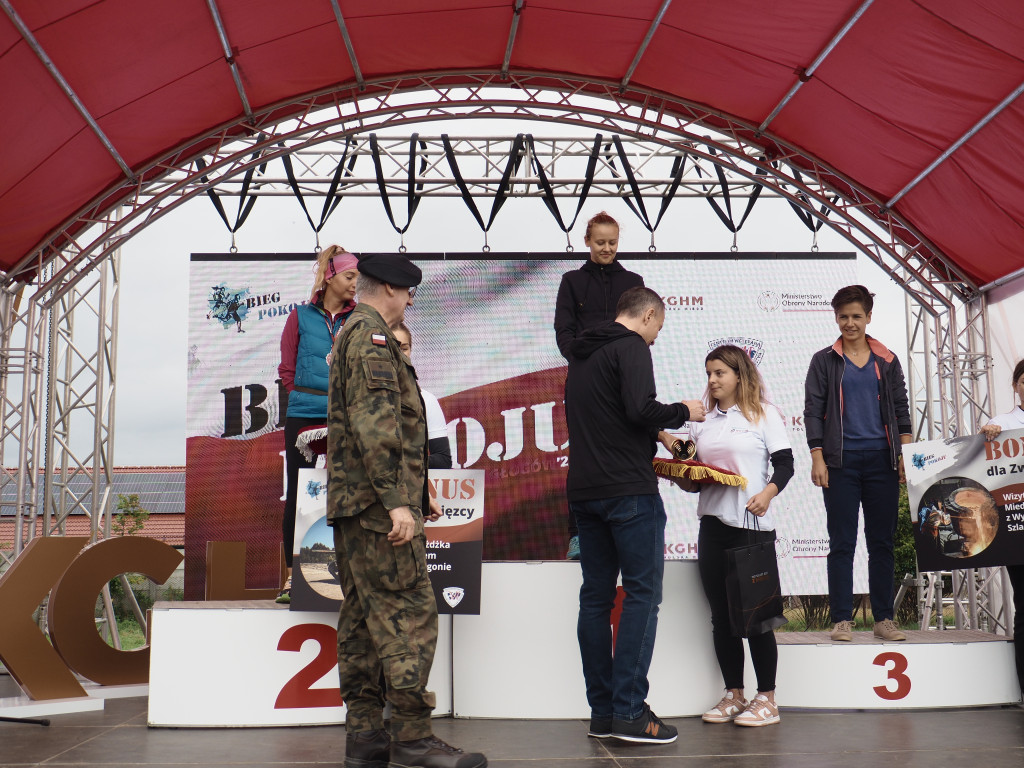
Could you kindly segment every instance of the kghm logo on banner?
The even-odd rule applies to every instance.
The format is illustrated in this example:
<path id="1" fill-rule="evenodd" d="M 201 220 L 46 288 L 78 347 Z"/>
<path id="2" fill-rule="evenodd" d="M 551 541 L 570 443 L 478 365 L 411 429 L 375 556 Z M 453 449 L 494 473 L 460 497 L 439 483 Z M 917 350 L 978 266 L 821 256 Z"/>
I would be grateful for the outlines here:
<path id="1" fill-rule="evenodd" d="M 702 295 L 667 295 L 661 297 L 665 304 L 667 310 L 694 310 L 703 311 L 705 307 L 705 297 Z"/>

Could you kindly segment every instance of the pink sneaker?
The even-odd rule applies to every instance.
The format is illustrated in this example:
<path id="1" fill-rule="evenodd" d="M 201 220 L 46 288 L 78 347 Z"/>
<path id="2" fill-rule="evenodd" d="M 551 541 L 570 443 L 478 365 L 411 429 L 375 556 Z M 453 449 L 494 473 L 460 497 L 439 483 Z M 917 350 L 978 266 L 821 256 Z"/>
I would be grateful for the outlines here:
<path id="1" fill-rule="evenodd" d="M 766 726 L 780 722 L 780 716 L 777 706 L 764 693 L 758 693 L 743 712 L 736 717 L 734 721 L 736 725 L 747 726 Z"/>
<path id="2" fill-rule="evenodd" d="M 702 715 L 702 721 L 712 723 L 725 723 L 732 722 L 748 706 L 748 702 L 741 697 L 736 699 L 734 692 L 729 689 L 718 704 L 717 704 Z"/>

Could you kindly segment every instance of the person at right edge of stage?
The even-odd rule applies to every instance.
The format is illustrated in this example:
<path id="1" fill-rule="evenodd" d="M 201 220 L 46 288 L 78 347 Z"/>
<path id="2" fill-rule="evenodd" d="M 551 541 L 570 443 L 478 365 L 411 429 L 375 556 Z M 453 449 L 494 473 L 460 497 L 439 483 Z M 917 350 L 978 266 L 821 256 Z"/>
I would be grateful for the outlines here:
<path id="1" fill-rule="evenodd" d="M 645 285 L 642 276 L 626 269 L 616 260 L 619 242 L 619 225 L 613 217 L 601 210 L 587 222 L 584 242 L 589 250 L 589 258 L 580 268 L 563 274 L 557 294 L 554 321 L 556 343 L 562 356 L 569 362 L 571 343 L 586 330 L 611 321 L 615 318 L 617 303 L 621 295 L 630 288 Z M 568 512 L 568 529 L 569 541 L 565 559 L 579 560 L 579 537 L 575 518 L 570 508 Z"/>
<path id="2" fill-rule="evenodd" d="M 868 558 L 869 593 L 874 621 L 873 636 L 890 642 L 907 639 L 894 621 L 894 537 L 898 514 L 899 486 L 903 478 L 901 445 L 912 441 L 912 426 L 903 370 L 897 356 L 865 331 L 872 318 L 873 296 L 863 285 L 841 287 L 831 301 L 840 336 L 835 343 L 813 354 L 805 382 L 804 423 L 812 461 L 812 483 L 823 490 L 830 550 L 826 559 L 833 642 L 851 641 L 853 628 L 853 570 L 859 511 L 862 506 Z"/>
<path id="3" fill-rule="evenodd" d="M 621 294 L 614 322 L 587 331 L 572 343 L 566 392 L 570 452 L 566 495 L 579 527 L 582 577 L 577 635 L 591 716 L 588 736 L 640 743 L 670 743 L 677 738 L 677 729 L 659 719 L 645 702 L 662 592 L 666 516 L 653 466 L 656 436 L 662 427 L 678 428 L 687 421 L 703 421 L 706 409 L 699 400 L 670 404 L 657 402 L 651 349 L 663 325 L 666 311 L 659 295 L 646 287 L 634 287 Z M 620 572 L 625 593 L 613 653 L 611 617 Z"/>
<path id="4" fill-rule="evenodd" d="M 422 278 L 421 269 L 399 254 L 366 254 L 358 261 L 357 304 L 335 343 L 330 366 L 328 420 L 328 521 L 334 528 L 334 544 L 343 596 L 338 622 L 338 661 L 340 692 L 346 706 L 346 768 L 485 768 L 488 760 L 480 753 L 465 753 L 434 736 L 430 719 L 436 696 L 426 688 L 437 642 L 438 615 L 425 557 L 424 519 L 437 520 L 441 509 L 429 496 L 427 478 L 428 454 L 425 410 L 414 370 L 391 329 L 402 321 Z M 392 705 L 390 732 L 384 728 L 384 695 Z"/>
<path id="5" fill-rule="evenodd" d="M 1013 589 L 1014 621 L 1013 631 L 1015 651 L 1015 662 L 1019 688 L 1024 692 L 1024 564 L 1006 565 L 1007 576 Z M 1024 358 L 1014 366 L 1012 377 L 1014 393 L 1019 403 L 1010 412 L 996 416 L 979 431 L 990 441 L 996 439 L 1003 429 L 1012 430 L 1024 430 Z"/>

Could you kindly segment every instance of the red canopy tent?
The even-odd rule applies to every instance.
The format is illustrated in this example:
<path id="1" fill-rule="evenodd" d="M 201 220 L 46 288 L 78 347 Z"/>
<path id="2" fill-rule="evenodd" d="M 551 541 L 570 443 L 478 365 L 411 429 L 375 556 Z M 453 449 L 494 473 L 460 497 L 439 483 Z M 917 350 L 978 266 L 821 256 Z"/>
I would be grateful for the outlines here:
<path id="1" fill-rule="evenodd" d="M 707 108 L 705 124 L 738 124 L 770 154 L 798 154 L 833 171 L 834 188 L 868 197 L 872 214 L 891 213 L 905 225 L 908 244 L 925 243 L 978 287 L 1024 269 L 1024 15 L 1017 0 L 854 0 L 814 3 L 803 0 L 615 0 L 178 0 L 171 4 L 123 0 L 0 0 L 0 109 L 0 272 L 24 271 L 40 248 L 63 248 L 82 226 L 82 212 L 109 209 L 164 173 L 161 160 L 201 154 L 214 130 L 242 136 L 255 121 L 281 120 L 307 107 L 311 95 L 325 104 L 393 88 L 398 77 L 436 73 L 449 83 L 475 82 L 480 74 L 499 73 L 575 81 L 618 84 L 622 99 L 640 102 L 654 94 Z"/>

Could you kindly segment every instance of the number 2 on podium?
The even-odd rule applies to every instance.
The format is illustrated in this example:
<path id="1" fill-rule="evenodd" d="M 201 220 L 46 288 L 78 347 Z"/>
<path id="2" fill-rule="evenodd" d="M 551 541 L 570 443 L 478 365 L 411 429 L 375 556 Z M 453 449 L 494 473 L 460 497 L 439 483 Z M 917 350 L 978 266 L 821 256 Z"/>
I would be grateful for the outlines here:
<path id="1" fill-rule="evenodd" d="M 337 631 L 328 625 L 312 623 L 296 625 L 283 632 L 278 645 L 278 650 L 298 652 L 307 640 L 314 640 L 319 646 L 317 656 L 290 679 L 281 690 L 275 703 L 275 709 L 328 707 L 339 707 L 343 705 L 339 688 L 311 688 L 314 684 L 330 671 L 337 664 Z"/>

